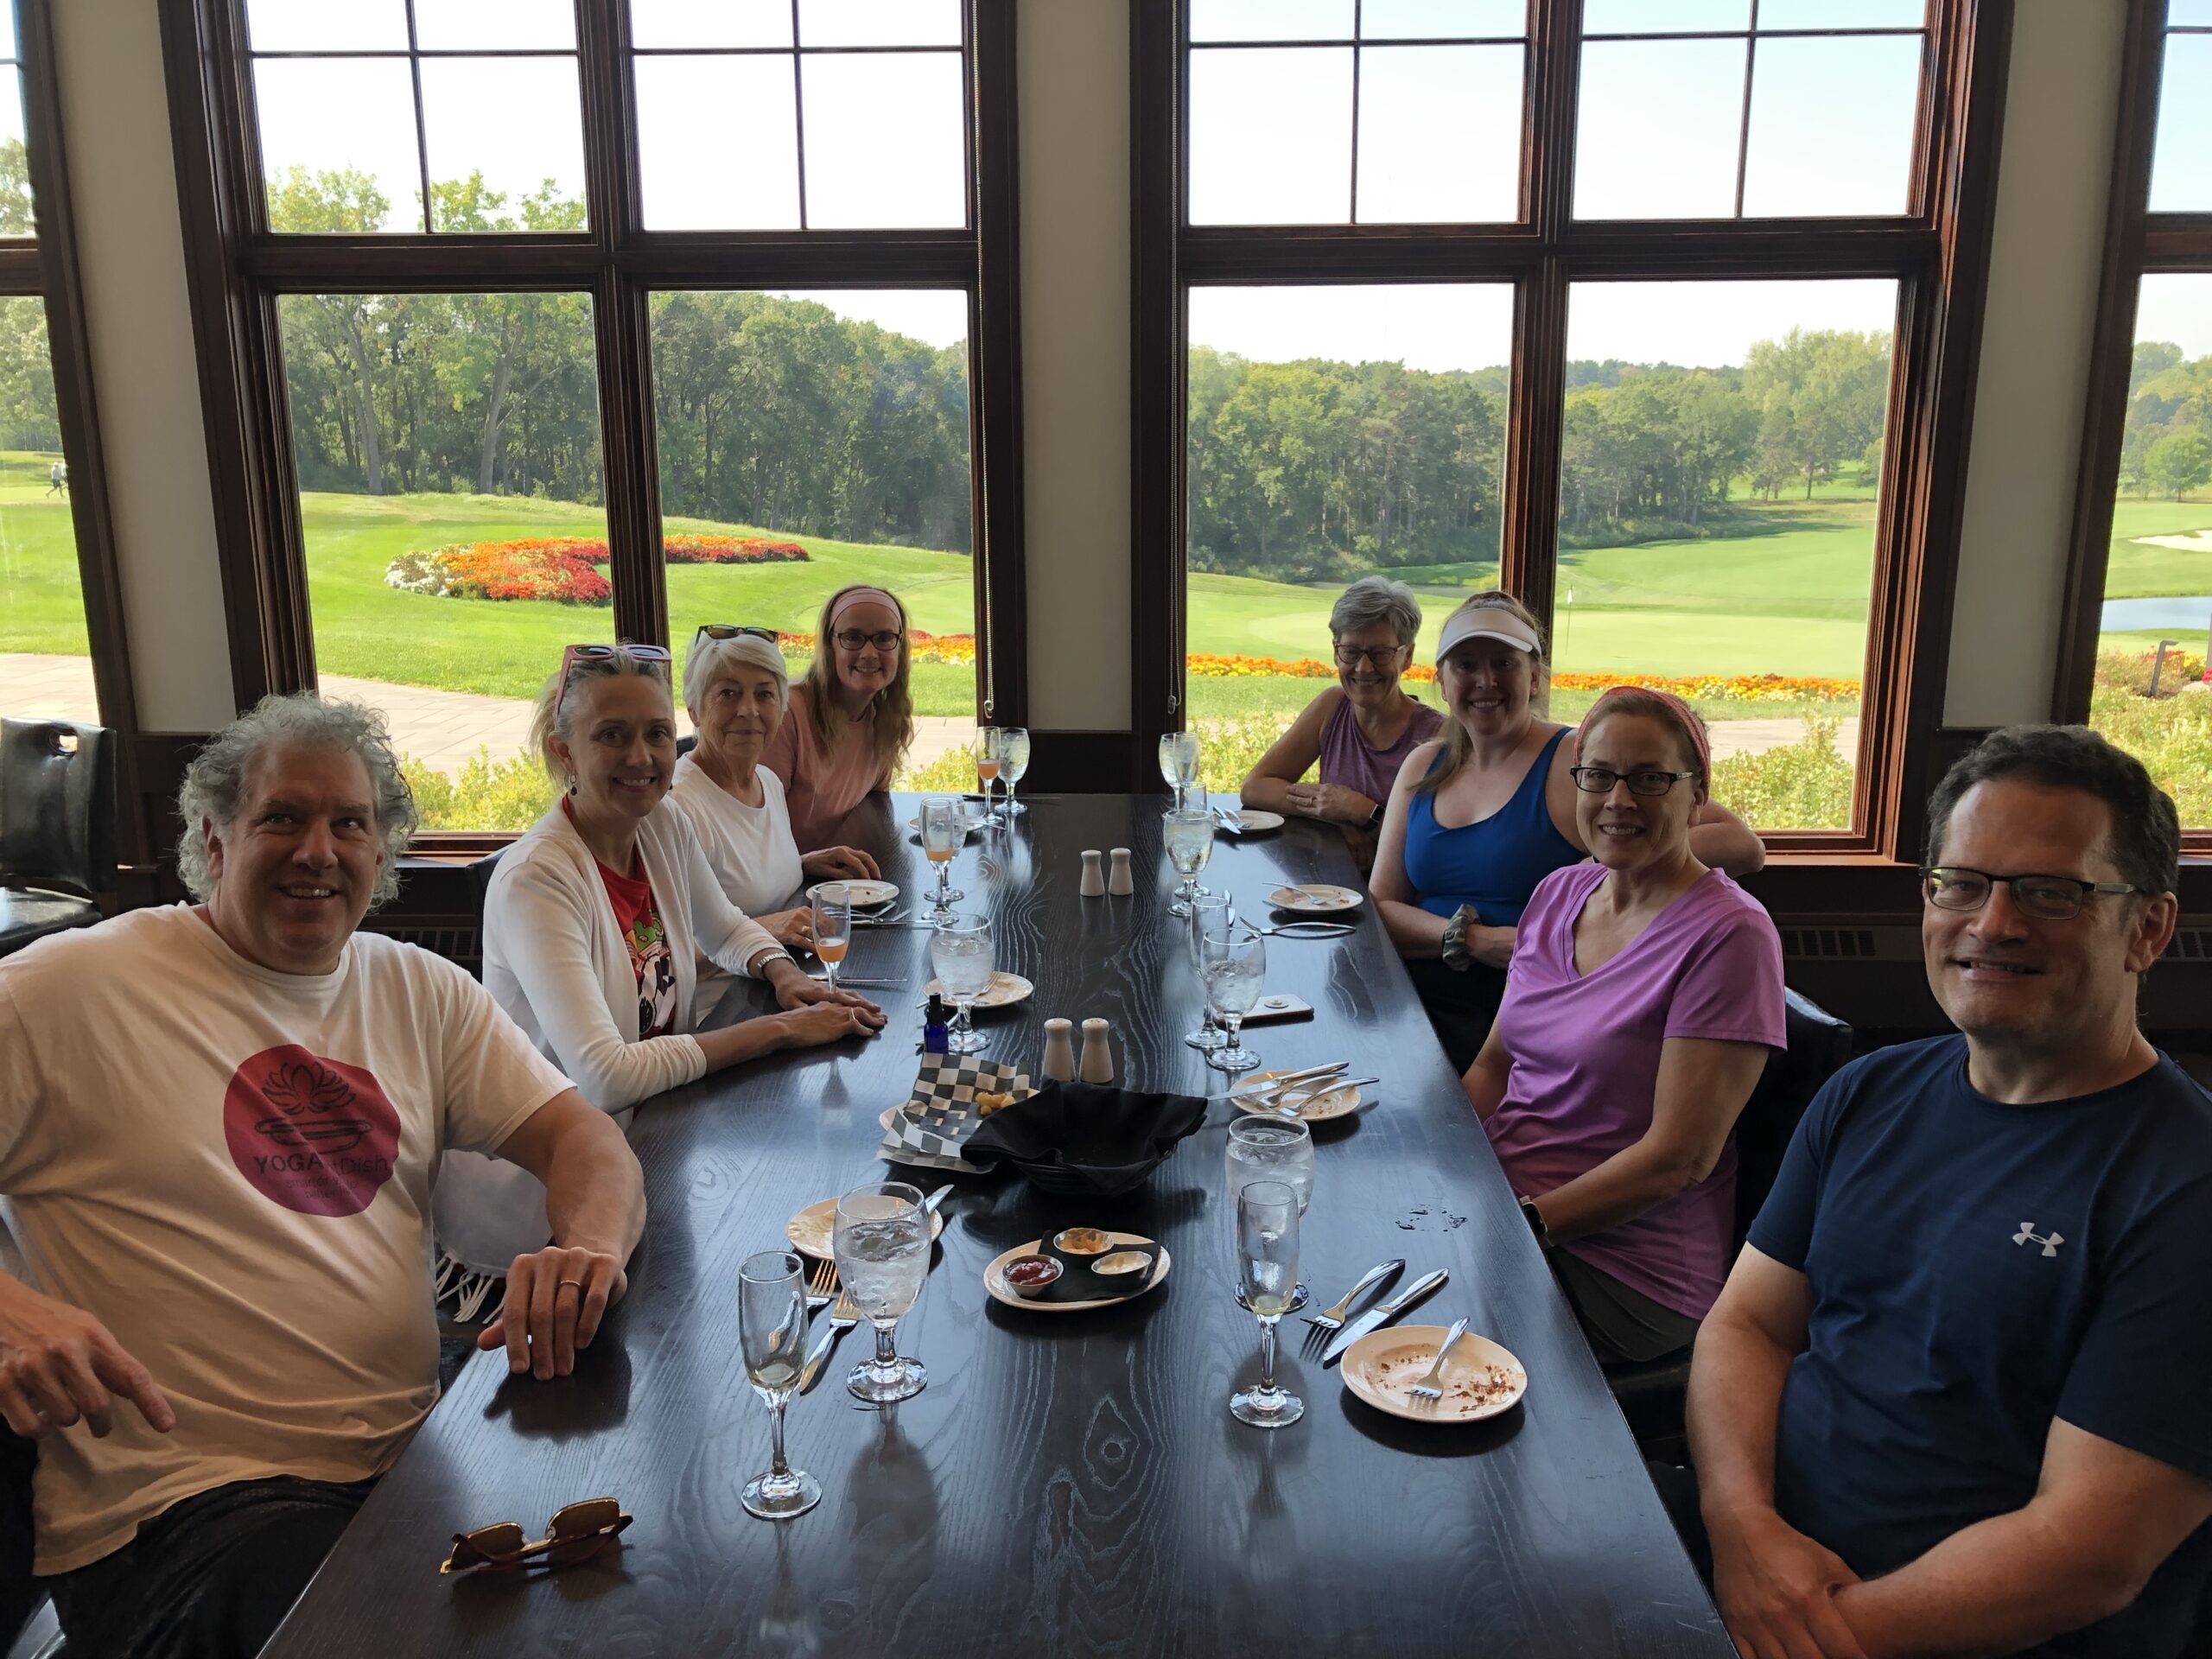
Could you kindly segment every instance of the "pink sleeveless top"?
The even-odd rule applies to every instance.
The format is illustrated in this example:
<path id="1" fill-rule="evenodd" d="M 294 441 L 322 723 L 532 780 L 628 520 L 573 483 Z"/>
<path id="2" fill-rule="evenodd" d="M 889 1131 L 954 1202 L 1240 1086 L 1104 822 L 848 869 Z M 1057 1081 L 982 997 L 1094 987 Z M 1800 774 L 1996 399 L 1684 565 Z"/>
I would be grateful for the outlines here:
<path id="1" fill-rule="evenodd" d="M 1361 734 L 1351 701 L 1347 697 L 1341 701 L 1325 727 L 1319 743 L 1319 781 L 1339 784 L 1355 789 L 1378 804 L 1386 801 L 1403 762 L 1414 748 L 1433 737 L 1443 723 L 1440 711 L 1415 701 L 1413 715 L 1395 743 L 1384 749 L 1372 748 Z"/>

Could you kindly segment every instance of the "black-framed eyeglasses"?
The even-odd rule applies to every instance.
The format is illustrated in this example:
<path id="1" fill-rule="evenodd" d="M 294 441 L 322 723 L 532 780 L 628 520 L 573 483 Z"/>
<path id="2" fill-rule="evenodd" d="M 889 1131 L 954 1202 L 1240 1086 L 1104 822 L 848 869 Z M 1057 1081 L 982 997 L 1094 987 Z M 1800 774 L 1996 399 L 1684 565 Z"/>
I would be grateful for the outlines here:
<path id="1" fill-rule="evenodd" d="M 1334 648 L 1334 657 L 1338 665 L 1349 669 L 1356 668 L 1363 664 L 1379 670 L 1389 668 L 1408 648 L 1400 645 L 1375 648 L 1360 648 L 1338 645 Z"/>
<path id="2" fill-rule="evenodd" d="M 1921 871 L 1927 901 L 1938 907 L 1958 912 L 1977 912 L 1984 906 L 1996 884 L 2009 885 L 2013 905 L 2024 913 L 2041 919 L 2063 920 L 2074 918 L 2093 894 L 2126 894 L 2142 891 L 2130 883 L 2095 883 L 2068 876 L 2037 874 L 2000 875 L 1961 867 L 1929 867 Z"/>
<path id="3" fill-rule="evenodd" d="M 702 637 L 715 640 L 725 640 L 743 637 L 759 638 L 774 645 L 779 642 L 779 637 L 776 630 L 756 626 L 719 623 L 700 624 L 695 632 L 694 642 Z"/>
<path id="4" fill-rule="evenodd" d="M 1610 794 L 1618 784 L 1625 780 L 1632 795 L 1650 798 L 1666 795 L 1676 782 L 1696 779 L 1700 774 L 1694 771 L 1676 772 L 1656 769 L 1642 769 L 1624 773 L 1600 766 L 1580 766 L 1569 769 L 1570 776 L 1578 789 L 1594 795 Z"/>
<path id="5" fill-rule="evenodd" d="M 867 632 L 855 629 L 840 630 L 833 636 L 836 644 L 847 651 L 856 652 L 870 644 L 880 652 L 887 652 L 900 647 L 904 642 L 902 632 L 895 630 Z"/>

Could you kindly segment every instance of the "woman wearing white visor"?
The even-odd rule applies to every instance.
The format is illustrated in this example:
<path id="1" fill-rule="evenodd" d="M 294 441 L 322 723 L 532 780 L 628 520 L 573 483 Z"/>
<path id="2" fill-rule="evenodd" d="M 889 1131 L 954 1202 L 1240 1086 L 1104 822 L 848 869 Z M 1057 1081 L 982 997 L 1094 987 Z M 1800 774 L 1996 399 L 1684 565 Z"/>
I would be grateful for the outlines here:
<path id="1" fill-rule="evenodd" d="M 1464 1073 L 1485 1040 L 1497 1009 L 1522 911 L 1541 878 L 1589 855 L 1576 824 L 1573 728 L 1548 719 L 1548 666 L 1537 620 L 1517 600 L 1496 589 L 1472 595 L 1446 621 L 1437 647 L 1438 678 L 1447 715 L 1442 735 L 1408 754 L 1388 802 L 1370 884 L 1382 915 L 1455 1069 Z M 1738 876 L 1762 867 L 1764 849 L 1753 830 L 1726 809 L 1708 801 L 1700 808 L 1691 831 L 1691 849 L 1701 862 Z"/>

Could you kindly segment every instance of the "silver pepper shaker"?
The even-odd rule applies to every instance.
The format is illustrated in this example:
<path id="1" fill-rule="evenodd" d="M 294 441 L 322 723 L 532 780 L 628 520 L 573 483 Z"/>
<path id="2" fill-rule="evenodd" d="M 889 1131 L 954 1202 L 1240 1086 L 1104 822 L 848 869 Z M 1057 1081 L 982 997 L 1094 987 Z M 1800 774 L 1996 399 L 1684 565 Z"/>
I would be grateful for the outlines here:
<path id="1" fill-rule="evenodd" d="M 1083 1022 L 1084 1039 L 1079 1073 L 1082 1081 L 1098 1084 L 1110 1084 L 1114 1079 L 1114 1067 L 1109 1037 L 1109 1021 L 1103 1018 L 1088 1018 Z"/>
<path id="2" fill-rule="evenodd" d="M 1090 898 L 1103 896 L 1106 891 L 1101 852 L 1096 849 L 1085 849 L 1081 852 L 1082 871 L 1079 891 L 1082 897 Z"/>
<path id="3" fill-rule="evenodd" d="M 1076 1075 L 1076 1060 L 1072 1039 L 1072 1022 L 1066 1018 L 1051 1018 L 1045 1022 L 1046 1043 L 1041 1072 L 1046 1078 L 1062 1081 L 1072 1081 Z"/>
<path id="4" fill-rule="evenodd" d="M 1116 847 L 1109 851 L 1109 869 L 1107 891 L 1112 896 L 1130 896 L 1134 892 L 1130 849 Z"/>

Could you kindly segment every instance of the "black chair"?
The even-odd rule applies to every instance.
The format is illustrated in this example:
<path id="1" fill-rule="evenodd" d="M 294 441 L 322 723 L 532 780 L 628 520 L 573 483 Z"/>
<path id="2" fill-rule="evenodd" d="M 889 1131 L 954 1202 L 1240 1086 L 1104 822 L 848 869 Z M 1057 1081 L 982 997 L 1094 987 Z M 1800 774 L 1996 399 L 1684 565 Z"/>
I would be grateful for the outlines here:
<path id="1" fill-rule="evenodd" d="M 1733 1250 L 1739 1250 L 1773 1185 L 1797 1125 L 1821 1085 L 1851 1058 L 1853 1037 L 1851 1027 L 1796 991 L 1785 990 L 1787 1048 L 1771 1054 L 1735 1126 L 1738 1164 Z M 1672 1452 L 1683 1433 L 1690 1356 L 1687 1351 L 1654 1361 L 1607 1369 L 1606 1378 L 1641 1447 Z"/>
<path id="2" fill-rule="evenodd" d="M 5 957 L 49 934 L 97 923 L 104 915 L 97 899 L 116 887 L 116 767 L 113 734 L 107 729 L 54 721 L 0 720 L 0 957 Z"/>

